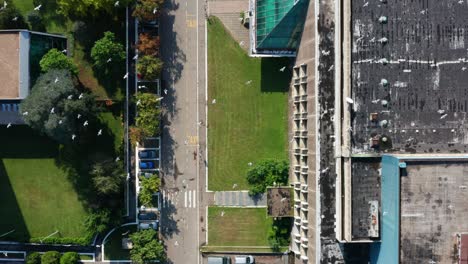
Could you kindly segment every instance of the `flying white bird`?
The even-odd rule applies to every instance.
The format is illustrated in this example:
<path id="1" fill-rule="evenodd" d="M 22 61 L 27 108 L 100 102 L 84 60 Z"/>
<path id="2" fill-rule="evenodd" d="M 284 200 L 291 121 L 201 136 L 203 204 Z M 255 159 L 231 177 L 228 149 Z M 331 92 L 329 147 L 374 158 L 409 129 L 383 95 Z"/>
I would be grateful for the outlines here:
<path id="1" fill-rule="evenodd" d="M 221 211 L 221 216 L 223 217 L 225 213 L 224 211 Z"/>
<path id="2" fill-rule="evenodd" d="M 78 98 L 78 99 L 82 99 L 83 97 L 83 93 L 81 93 Z"/>
<path id="3" fill-rule="evenodd" d="M 285 202 L 286 201 L 286 197 L 285 197 L 281 199 L 281 202 Z"/>
<path id="4" fill-rule="evenodd" d="M 160 97 L 156 99 L 156 102 L 162 101 L 161 100 L 165 97 Z"/>
<path id="5" fill-rule="evenodd" d="M 57 76 L 56 79 L 55 78 L 54 83 L 56 83 L 60 80 L 59 79 Z"/>
<path id="6" fill-rule="evenodd" d="M 138 58 L 138 54 L 136 54 L 133 58 L 133 60 L 137 60 Z"/>
<path id="7" fill-rule="evenodd" d="M 41 4 L 39 5 L 33 9 L 36 11 L 39 11 L 41 9 L 42 5 Z"/>
<path id="8" fill-rule="evenodd" d="M 62 124 L 64 122 L 61 120 L 59 120 L 58 124 Z"/>
<path id="9" fill-rule="evenodd" d="M 119 5 L 119 1 L 116 1 L 114 4 L 115 7 L 118 7 Z"/>
<path id="10" fill-rule="evenodd" d="M 350 104 L 353 104 L 354 103 L 353 99 L 352 99 L 348 97 L 346 97 L 346 102 Z"/>
<path id="11" fill-rule="evenodd" d="M 23 116 L 27 116 L 28 114 L 27 110 L 26 112 L 23 112 L 22 114 Z"/>
<path id="12" fill-rule="evenodd" d="M 83 126 L 86 126 L 84 127 L 88 126 L 88 121 L 86 120 L 83 124 Z"/>
<path id="13" fill-rule="evenodd" d="M 241 46 L 245 45 L 244 44 L 244 41 L 240 41 L 239 44 Z"/>
<path id="14" fill-rule="evenodd" d="M 108 63 L 112 61 L 112 58 L 109 58 L 106 62 Z"/>
<path id="15" fill-rule="evenodd" d="M 72 136 L 72 140 L 75 140 L 76 136 L 74 133 Z"/>
<path id="16" fill-rule="evenodd" d="M 365 2 L 363 6 L 363 7 L 367 7 L 369 3 L 367 2 Z"/>
<path id="17" fill-rule="evenodd" d="M 280 72 L 284 72 L 286 68 L 286 66 L 283 67 L 279 69 Z"/>
<path id="18" fill-rule="evenodd" d="M 237 188 L 238 185 L 237 184 L 233 184 L 233 188 L 232 186 L 233 189 Z"/>
<path id="19" fill-rule="evenodd" d="M 216 99 L 213 99 L 212 102 L 212 104 L 216 104 Z"/>
<path id="20" fill-rule="evenodd" d="M 99 136 L 103 135 L 102 134 L 102 129 L 100 129 L 97 134 Z"/>
<path id="21" fill-rule="evenodd" d="M 167 96 L 168 90 L 167 89 L 164 89 L 164 92 Z"/>
<path id="22" fill-rule="evenodd" d="M 67 53 L 67 49 L 65 49 L 60 52 L 64 53 Z"/>
<path id="23" fill-rule="evenodd" d="M 136 105 L 140 105 L 141 104 L 141 100 L 138 100 L 136 103 Z"/>
<path id="24" fill-rule="evenodd" d="M 69 100 L 71 100 L 73 97 L 73 95 L 70 95 L 66 98 Z"/>
<path id="25" fill-rule="evenodd" d="M 124 75 L 123 79 L 127 79 L 128 77 L 128 72 Z"/>
<path id="26" fill-rule="evenodd" d="M 55 108 L 53 107 L 50 111 L 51 114 L 54 114 L 55 112 Z"/>
<path id="27" fill-rule="evenodd" d="M 77 119 L 80 119 L 81 115 L 82 114 L 78 114 L 77 117 Z"/>
<path id="28" fill-rule="evenodd" d="M 7 6 L 8 5 L 6 0 L 5 0 L 3 4 L 3 8 L 6 8 Z"/>
<path id="29" fill-rule="evenodd" d="M 252 166 L 253 164 L 254 163 L 250 162 L 249 161 L 248 166 Z"/>
<path id="30" fill-rule="evenodd" d="M 120 159 L 120 157 L 116 157 L 115 162 L 118 162 Z"/>
<path id="31" fill-rule="evenodd" d="M 252 80 L 250 80 L 244 83 L 247 85 L 250 85 L 252 82 Z"/>
<path id="32" fill-rule="evenodd" d="M 8 123 L 6 127 L 6 128 L 10 128 L 11 127 L 11 123 Z"/>
<path id="33" fill-rule="evenodd" d="M 17 21 L 18 19 L 17 15 L 16 17 L 13 18 L 12 21 Z"/>
<path id="34" fill-rule="evenodd" d="M 156 14 L 157 10 L 157 8 L 154 8 L 153 10 L 153 14 Z"/>

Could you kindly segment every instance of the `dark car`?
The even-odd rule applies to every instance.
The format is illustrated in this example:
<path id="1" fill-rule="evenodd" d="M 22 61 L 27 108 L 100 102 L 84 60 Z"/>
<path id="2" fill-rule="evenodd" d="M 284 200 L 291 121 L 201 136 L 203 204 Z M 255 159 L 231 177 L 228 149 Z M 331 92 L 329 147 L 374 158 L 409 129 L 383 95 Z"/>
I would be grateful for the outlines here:
<path id="1" fill-rule="evenodd" d="M 146 221 L 153 220 L 157 220 L 157 216 L 156 213 L 150 212 L 146 213 L 141 213 L 138 215 L 138 219 L 141 220 L 148 220 Z"/>
<path id="2" fill-rule="evenodd" d="M 147 159 L 156 158 L 156 151 L 152 150 L 146 150 L 144 151 L 140 151 L 139 154 L 139 158 L 142 159 Z"/>
<path id="3" fill-rule="evenodd" d="M 145 169 L 155 169 L 155 165 L 154 162 L 150 161 L 141 161 L 139 165 L 140 165 L 140 169 L 144 170 Z"/>

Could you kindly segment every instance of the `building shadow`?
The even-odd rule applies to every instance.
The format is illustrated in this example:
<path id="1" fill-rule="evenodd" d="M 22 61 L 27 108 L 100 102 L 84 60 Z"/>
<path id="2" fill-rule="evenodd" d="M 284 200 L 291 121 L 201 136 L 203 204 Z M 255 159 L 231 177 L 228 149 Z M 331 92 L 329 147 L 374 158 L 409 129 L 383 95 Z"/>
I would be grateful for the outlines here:
<path id="1" fill-rule="evenodd" d="M 30 235 L 23 216 L 15 194 L 15 191 L 12 186 L 6 169 L 2 160 L 0 160 L 0 237 L 0 241 L 17 241 L 26 242 L 30 239 Z M 1 159 L 5 156 L 0 156 Z"/>
<path id="2" fill-rule="evenodd" d="M 273 92 L 278 92 L 283 93 L 289 90 L 290 83 L 292 75 L 292 70 L 293 60 L 290 58 L 261 58 L 261 91 L 266 93 Z"/>

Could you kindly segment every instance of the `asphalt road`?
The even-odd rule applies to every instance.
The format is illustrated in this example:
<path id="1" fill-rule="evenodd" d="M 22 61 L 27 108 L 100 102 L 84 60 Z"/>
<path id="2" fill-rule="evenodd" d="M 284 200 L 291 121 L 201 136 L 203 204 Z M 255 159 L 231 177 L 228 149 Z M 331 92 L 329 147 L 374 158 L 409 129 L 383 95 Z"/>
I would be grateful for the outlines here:
<path id="1" fill-rule="evenodd" d="M 204 1 L 182 0 L 167 1 L 161 20 L 161 49 L 162 57 L 165 63 L 165 69 L 163 73 L 162 102 L 165 107 L 163 122 L 162 145 L 162 164 L 163 186 L 162 191 L 161 234 L 167 247 L 167 253 L 170 263 L 181 264 L 201 263 L 199 248 L 205 241 L 205 224 L 204 217 L 206 208 L 204 200 L 205 182 L 205 114 L 206 101 L 205 96 L 205 28 Z"/>

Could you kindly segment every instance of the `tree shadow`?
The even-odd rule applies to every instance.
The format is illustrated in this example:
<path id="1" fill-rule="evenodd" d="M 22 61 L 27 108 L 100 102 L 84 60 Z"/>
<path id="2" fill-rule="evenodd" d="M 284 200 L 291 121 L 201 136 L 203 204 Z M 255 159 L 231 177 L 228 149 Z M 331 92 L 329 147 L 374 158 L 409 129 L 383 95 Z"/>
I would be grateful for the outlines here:
<path id="1" fill-rule="evenodd" d="M 161 43 L 171 44 L 169 45 L 161 45 L 161 58 L 164 62 L 163 79 L 172 82 L 176 82 L 180 79 L 186 60 L 186 56 L 184 52 L 179 48 L 178 43 L 178 36 L 174 29 L 175 15 L 170 12 L 179 9 L 179 3 L 174 3 L 176 2 L 172 0 L 170 1 L 166 1 L 163 11 L 160 18 L 161 27 L 160 28 Z"/>
<path id="2" fill-rule="evenodd" d="M 286 92 L 289 90 L 290 80 L 291 82 L 293 60 L 290 58 L 261 58 L 261 92 Z"/>
<path id="3" fill-rule="evenodd" d="M 162 207 L 161 218 L 161 229 L 160 233 L 164 239 L 169 239 L 173 237 L 174 235 L 178 235 L 180 232 L 177 221 L 174 219 L 173 215 L 177 213 L 177 209 L 176 208 L 172 202 L 168 200 L 166 205 L 163 209 Z"/>

